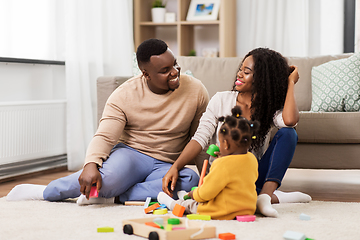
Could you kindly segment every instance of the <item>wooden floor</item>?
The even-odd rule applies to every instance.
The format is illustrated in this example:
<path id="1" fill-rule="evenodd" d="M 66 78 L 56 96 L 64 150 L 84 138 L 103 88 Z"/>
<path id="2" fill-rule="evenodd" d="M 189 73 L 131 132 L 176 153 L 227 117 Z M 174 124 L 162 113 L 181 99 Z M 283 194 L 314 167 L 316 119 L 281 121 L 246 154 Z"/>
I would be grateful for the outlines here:
<path id="1" fill-rule="evenodd" d="M 280 190 L 287 192 L 288 191 L 299 191 L 304 192 L 312 196 L 313 200 L 328 201 L 353 202 L 360 202 L 360 170 L 313 170 L 293 169 L 289 169 L 284 178 Z M 0 197 L 6 196 L 11 189 L 16 185 L 25 183 L 46 185 L 55 179 L 71 174 L 71 172 L 64 170 L 60 170 L 50 173 L 40 173 L 26 177 L 24 177 L 5 182 L 0 183 Z"/>

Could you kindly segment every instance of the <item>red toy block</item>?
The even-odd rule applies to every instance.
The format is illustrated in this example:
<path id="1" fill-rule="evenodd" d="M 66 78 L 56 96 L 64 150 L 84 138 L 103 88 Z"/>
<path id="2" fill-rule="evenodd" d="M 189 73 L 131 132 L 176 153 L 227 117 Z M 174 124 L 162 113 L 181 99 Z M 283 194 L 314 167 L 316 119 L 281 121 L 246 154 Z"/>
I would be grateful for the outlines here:
<path id="1" fill-rule="evenodd" d="M 92 186 L 90 191 L 89 198 L 91 198 L 98 197 L 98 193 L 97 188 L 96 186 Z"/>
<path id="2" fill-rule="evenodd" d="M 219 238 L 224 240 L 235 239 L 236 239 L 235 235 L 231 233 L 221 233 L 220 235 L 219 233 Z"/>
<path id="3" fill-rule="evenodd" d="M 154 210 L 159 207 L 160 207 L 159 203 L 156 203 L 152 205 L 144 209 L 144 210 L 146 214 Z"/>
<path id="4" fill-rule="evenodd" d="M 185 211 L 185 207 L 178 204 L 177 203 L 172 211 L 173 215 L 177 216 L 178 217 L 182 217 Z"/>

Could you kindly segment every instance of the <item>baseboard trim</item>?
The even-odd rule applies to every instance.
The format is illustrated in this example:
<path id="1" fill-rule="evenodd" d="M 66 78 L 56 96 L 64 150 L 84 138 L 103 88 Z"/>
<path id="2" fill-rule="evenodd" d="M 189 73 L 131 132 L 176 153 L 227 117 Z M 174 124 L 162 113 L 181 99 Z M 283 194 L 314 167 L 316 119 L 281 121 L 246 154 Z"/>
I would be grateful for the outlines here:
<path id="1" fill-rule="evenodd" d="M 62 154 L 64 155 L 60 155 L 43 158 L 24 161 L 13 163 L 0 165 L 0 182 L 5 182 L 13 180 L 14 178 L 18 179 L 20 175 L 28 177 L 30 175 L 47 172 L 57 171 L 62 170 L 60 171 L 67 170 L 67 154 Z"/>

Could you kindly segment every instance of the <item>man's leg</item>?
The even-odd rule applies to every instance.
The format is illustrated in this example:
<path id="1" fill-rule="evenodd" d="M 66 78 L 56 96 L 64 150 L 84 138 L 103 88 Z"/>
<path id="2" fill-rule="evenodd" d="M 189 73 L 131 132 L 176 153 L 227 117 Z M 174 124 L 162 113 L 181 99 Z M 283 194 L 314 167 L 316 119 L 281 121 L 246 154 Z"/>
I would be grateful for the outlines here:
<path id="1" fill-rule="evenodd" d="M 156 200 L 158 193 L 162 191 L 162 179 L 170 168 L 172 164 L 157 160 L 155 160 L 152 172 L 148 175 L 144 181 L 136 184 L 127 191 L 125 193 L 121 194 L 119 198 L 121 202 L 130 201 L 138 201 L 145 200 L 148 196 Z M 179 176 L 174 192 L 180 191 L 181 190 L 190 191 L 193 186 L 197 186 L 199 179 L 198 174 L 194 171 L 188 168 L 184 168 L 179 171 Z M 173 197 L 177 200 L 177 195 Z"/>
<path id="2" fill-rule="evenodd" d="M 139 152 L 123 144 L 118 144 L 115 150 L 111 153 L 109 157 L 103 164 L 102 168 L 98 168 L 102 178 L 102 187 L 99 193 L 99 197 L 106 198 L 111 198 L 120 195 L 136 183 L 144 180 L 151 172 L 153 164 L 153 158 Z M 62 200 L 68 198 L 74 198 L 80 196 L 80 186 L 78 182 L 78 178 L 82 171 L 63 178 L 55 180 L 48 185 L 44 192 L 44 200 L 55 201 Z"/>

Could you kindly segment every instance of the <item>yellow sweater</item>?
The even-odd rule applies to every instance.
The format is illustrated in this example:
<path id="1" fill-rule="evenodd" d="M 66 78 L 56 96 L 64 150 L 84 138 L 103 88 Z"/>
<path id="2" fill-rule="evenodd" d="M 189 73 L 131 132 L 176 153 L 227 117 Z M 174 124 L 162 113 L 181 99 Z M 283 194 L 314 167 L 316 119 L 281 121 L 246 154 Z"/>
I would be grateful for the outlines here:
<path id="1" fill-rule="evenodd" d="M 202 185 L 194 191 L 193 196 L 195 200 L 199 203 L 197 210 L 197 214 L 210 215 L 212 219 L 225 220 L 231 220 L 240 215 L 251 215 L 255 213 L 256 207 L 257 195 L 255 183 L 258 177 L 258 164 L 257 160 L 253 154 L 249 152 L 248 154 L 234 155 L 230 155 L 216 159 L 211 166 L 209 174 L 205 177 Z"/>
<path id="2" fill-rule="evenodd" d="M 164 94 L 155 94 L 148 87 L 146 80 L 140 75 L 128 80 L 117 88 L 111 95 L 107 102 L 101 119 L 97 131 L 89 145 L 86 156 L 85 163 L 94 162 L 100 165 L 107 159 L 112 149 L 119 141 L 151 157 L 167 162 L 174 162 L 178 157 L 190 138 L 195 132 L 197 128 L 199 120 L 206 109 L 209 99 L 208 93 L 201 81 L 190 76 L 186 75 L 181 75 L 179 88 Z"/>

